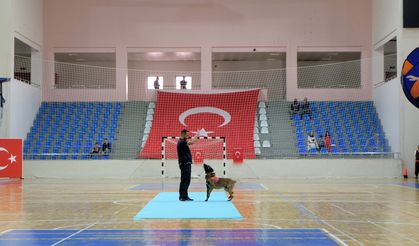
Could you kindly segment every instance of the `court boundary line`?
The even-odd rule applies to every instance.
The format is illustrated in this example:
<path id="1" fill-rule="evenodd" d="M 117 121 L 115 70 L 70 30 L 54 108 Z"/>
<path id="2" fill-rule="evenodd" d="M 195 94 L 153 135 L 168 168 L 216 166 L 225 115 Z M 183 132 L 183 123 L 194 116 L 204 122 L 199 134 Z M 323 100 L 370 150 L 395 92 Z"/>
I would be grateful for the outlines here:
<path id="1" fill-rule="evenodd" d="M 410 238 L 411 237 L 403 236 L 403 235 L 399 233 L 395 233 L 399 238 L 402 238 L 412 242 L 416 244 L 419 244 L 419 242 L 414 239 Z M 377 224 L 374 222 L 368 220 L 368 224 L 369 223 L 375 226 L 380 228 L 385 231 L 392 233 L 393 233 L 395 232 L 393 231 L 392 231 L 382 226 Z"/>
<path id="2" fill-rule="evenodd" d="M 260 183 L 261 187 L 265 189 L 265 190 L 269 190 L 269 188 L 262 183 Z"/>
<path id="3" fill-rule="evenodd" d="M 5 230 L 1 232 L 0 231 L 0 236 L 15 230 L 16 229 L 7 229 Z"/>
<path id="4" fill-rule="evenodd" d="M 342 240 L 338 237 L 336 236 L 332 233 L 327 230 L 328 229 L 322 228 L 323 231 L 333 239 L 343 246 L 347 246 L 347 244 Z"/>
<path id="5" fill-rule="evenodd" d="M 318 216 L 312 211 L 306 207 L 303 203 L 303 201 L 294 202 L 288 199 L 288 197 L 280 192 L 276 194 L 281 198 L 285 200 L 283 201 L 290 203 L 291 203 L 298 211 L 299 207 L 307 211 L 313 216 L 312 219 L 314 221 L 319 224 L 323 224 L 328 226 L 345 236 L 351 239 L 351 241 L 353 241 L 359 244 L 360 245 L 364 245 L 354 237 L 348 233 L 344 232 L 341 230 L 332 225 Z"/>
<path id="6" fill-rule="evenodd" d="M 331 207 L 332 206 L 339 209 L 340 210 L 353 216 L 357 216 L 356 214 L 339 206 L 334 203 L 331 203 Z"/>
<path id="7" fill-rule="evenodd" d="M 417 226 L 419 223 L 409 223 L 394 221 L 377 221 L 369 220 L 372 222 L 379 224 L 387 224 L 406 225 Z M 324 221 L 331 222 L 352 223 L 369 223 L 368 221 L 360 220 L 342 220 L 330 219 L 322 220 Z M 275 219 L 261 218 L 258 220 L 277 221 L 314 221 L 314 219 Z M 66 220 L 35 220 L 31 222 L 54 222 L 65 221 L 63 222 L 70 221 L 82 221 L 79 219 L 70 219 Z M 117 223 L 122 223 L 131 222 L 131 220 L 118 220 Z M 2 222 L 16 223 L 21 222 L 23 221 L 4 221 Z M 97 224 L 105 224 L 109 222 L 107 222 L 97 222 Z M 215 220 L 210 220 L 213 221 L 217 221 L 220 219 L 213 219 Z M 22 230 L 20 229 L 11 229 L 14 230 Z M 150 221 L 152 220 L 151 218 Z"/>
<path id="8" fill-rule="evenodd" d="M 78 234 L 79 234 L 84 231 L 95 225 L 98 222 L 95 222 L 86 227 L 76 232 L 65 238 L 64 238 L 57 242 L 51 245 L 51 246 L 55 246 L 65 241 Z"/>

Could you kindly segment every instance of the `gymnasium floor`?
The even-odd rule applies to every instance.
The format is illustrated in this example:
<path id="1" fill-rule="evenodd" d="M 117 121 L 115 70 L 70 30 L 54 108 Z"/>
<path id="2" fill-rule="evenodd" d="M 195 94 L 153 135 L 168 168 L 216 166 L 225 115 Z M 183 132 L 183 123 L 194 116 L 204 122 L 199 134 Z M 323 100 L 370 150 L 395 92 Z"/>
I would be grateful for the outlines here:
<path id="1" fill-rule="evenodd" d="M 133 217 L 155 196 L 162 191 L 162 183 L 159 179 L 131 180 L 88 180 L 26 179 L 22 181 L 12 180 L 0 180 L 0 245 L 57 245 L 78 245 L 82 243 L 101 245 L 111 244 L 184 245 L 251 245 L 255 244 L 292 245 L 419 245 L 419 185 L 412 179 L 407 181 L 396 179 L 318 179 L 240 180 L 233 203 L 244 219 L 206 220 L 195 219 L 189 220 L 146 220 L 134 221 Z M 164 185 L 164 191 L 177 191 L 177 179 L 167 179 Z M 194 179 L 190 191 L 204 191 L 203 180 Z"/>

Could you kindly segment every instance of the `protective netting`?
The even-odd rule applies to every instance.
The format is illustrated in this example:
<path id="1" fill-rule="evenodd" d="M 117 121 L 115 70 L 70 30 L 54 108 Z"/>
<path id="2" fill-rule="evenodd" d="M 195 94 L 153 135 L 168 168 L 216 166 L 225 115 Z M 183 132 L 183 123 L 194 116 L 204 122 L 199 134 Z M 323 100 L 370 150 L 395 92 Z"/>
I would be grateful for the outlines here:
<path id="1" fill-rule="evenodd" d="M 110 65 L 104 66 L 51 61 L 41 61 L 44 72 L 42 83 L 45 101 L 42 105 L 25 140 L 25 157 L 35 159 L 85 159 L 96 158 L 109 159 L 161 158 L 161 136 L 178 136 L 182 127 L 194 131 L 203 129 L 211 136 L 226 136 L 228 159 L 232 156 L 228 151 L 234 148 L 242 149 L 245 158 L 293 158 L 339 156 L 381 156 L 392 151 L 373 102 L 354 94 L 352 90 L 362 88 L 363 84 L 372 86 L 378 84 L 369 77 L 372 59 L 352 59 L 350 54 L 346 60 L 335 62 L 304 57 L 298 62 L 298 67 L 224 71 L 219 67 L 210 72 L 180 70 L 176 71 L 130 69 L 119 69 Z M 15 79 L 27 82 L 31 81 L 34 58 L 17 56 L 15 60 Z M 217 158 L 222 154 L 220 141 L 206 140 L 192 148 L 202 149 L 206 158 Z M 302 97 L 298 98 L 298 107 L 291 107 L 292 102 L 287 100 L 287 88 L 299 89 L 316 89 L 305 94 L 308 100 L 305 104 Z M 106 137 L 113 147 L 109 152 L 91 153 L 97 141 L 100 149 Z M 382 66 L 388 67 L 382 77 L 387 78 L 386 74 L 394 74 L 394 64 L 383 59 Z M 253 89 L 258 89 L 258 95 L 238 97 L 226 93 L 244 93 Z M 172 94 L 173 98 L 162 104 L 158 96 L 159 92 Z M 321 89 L 338 89 L 343 91 L 335 91 L 328 101 Z M 174 158 L 172 149 L 176 145 L 168 141 L 168 158 Z M 222 125 L 230 116 L 236 119 L 227 125 Z M 312 132 L 316 140 L 314 144 L 308 142 Z M 312 100 L 321 93 L 324 100 Z M 212 89 L 203 90 L 207 85 L 209 79 Z M 153 138 L 152 148 L 147 147 L 147 143 Z M 165 116 L 160 123 L 158 119 L 160 113 Z M 181 121 L 181 115 L 186 112 L 188 116 Z M 330 140 L 325 140 L 326 132 L 330 134 Z M 185 104 L 189 99 L 192 104 Z M 158 133 L 153 137 L 153 130 Z M 286 81 L 291 78 L 297 81 Z M 206 107 L 212 108 L 209 112 Z M 192 126 L 193 121 L 198 122 Z M 241 146 L 246 141 L 245 147 Z"/>

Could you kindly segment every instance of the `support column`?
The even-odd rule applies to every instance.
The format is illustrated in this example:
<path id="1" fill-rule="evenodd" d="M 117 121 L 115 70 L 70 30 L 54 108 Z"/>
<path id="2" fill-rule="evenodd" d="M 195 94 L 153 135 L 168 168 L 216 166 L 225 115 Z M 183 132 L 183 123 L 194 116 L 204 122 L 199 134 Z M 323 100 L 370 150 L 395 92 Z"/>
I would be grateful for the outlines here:
<path id="1" fill-rule="evenodd" d="M 212 89 L 212 48 L 210 47 L 203 46 L 201 49 L 201 90 L 203 90 L 207 91 Z"/>
<path id="2" fill-rule="evenodd" d="M 287 78 L 286 83 L 286 91 L 287 89 L 286 96 L 287 100 L 290 101 L 297 97 L 298 97 L 298 87 L 297 83 L 298 79 L 297 62 L 297 48 L 294 46 L 290 45 L 287 50 L 286 59 L 287 74 L 286 75 Z"/>
<path id="3" fill-rule="evenodd" d="M 124 47 L 118 46 L 116 49 L 116 92 L 120 101 L 127 101 L 128 99 L 128 56 L 127 49 Z"/>

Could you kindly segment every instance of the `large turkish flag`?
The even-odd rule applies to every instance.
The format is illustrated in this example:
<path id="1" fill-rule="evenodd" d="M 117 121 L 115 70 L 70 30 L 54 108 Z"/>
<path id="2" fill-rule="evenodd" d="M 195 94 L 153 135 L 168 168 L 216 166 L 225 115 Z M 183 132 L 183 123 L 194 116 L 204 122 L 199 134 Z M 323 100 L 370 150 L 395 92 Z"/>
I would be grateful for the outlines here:
<path id="1" fill-rule="evenodd" d="M 0 139 L 0 178 L 22 178 L 22 139 Z"/>
<path id="2" fill-rule="evenodd" d="M 187 129 L 193 132 L 204 130 L 209 136 L 216 137 L 225 137 L 227 145 L 227 154 L 228 158 L 232 157 L 234 148 L 242 148 L 244 158 L 255 158 L 253 140 L 254 124 L 259 94 L 259 89 L 248 90 L 235 92 L 208 94 L 158 91 L 156 105 L 153 122 L 149 136 L 143 150 L 141 151 L 140 156 L 147 158 L 161 158 L 161 145 L 162 137 L 173 136 L 179 136 L 182 129 Z M 209 150 L 201 147 L 205 153 L 216 151 L 222 155 L 222 148 L 218 150 Z"/>

